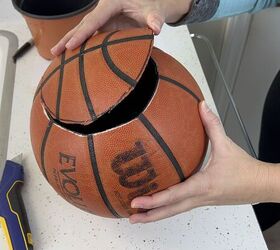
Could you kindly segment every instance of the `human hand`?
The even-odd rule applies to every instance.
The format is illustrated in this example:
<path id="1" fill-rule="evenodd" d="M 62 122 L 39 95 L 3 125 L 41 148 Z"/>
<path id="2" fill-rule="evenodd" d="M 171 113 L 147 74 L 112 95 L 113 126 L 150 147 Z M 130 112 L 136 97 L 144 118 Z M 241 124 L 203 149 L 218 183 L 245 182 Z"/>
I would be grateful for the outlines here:
<path id="1" fill-rule="evenodd" d="M 96 8 L 83 18 L 83 20 L 74 28 L 65 35 L 58 43 L 58 44 L 51 49 L 51 53 L 56 56 L 62 53 L 66 49 L 74 49 L 83 43 L 84 41 L 98 30 L 104 31 L 112 31 L 129 27 L 137 27 L 148 26 L 153 30 L 155 34 L 159 34 L 162 26 L 164 22 L 173 23 L 180 19 L 189 10 L 192 0 L 113 0 L 100 0 Z"/>
<path id="2" fill-rule="evenodd" d="M 135 208 L 151 209 L 146 212 L 130 216 L 130 223 L 145 223 L 160 220 L 192 209 L 197 207 L 211 205 L 223 205 L 240 204 L 262 202 L 269 200 L 269 187 L 268 182 L 270 165 L 259 161 L 250 156 L 227 137 L 218 117 L 210 110 L 203 101 L 199 106 L 201 118 L 211 143 L 212 149 L 210 158 L 206 166 L 197 173 L 186 180 L 186 181 L 171 187 L 161 192 L 148 196 L 139 197 L 134 199 L 130 205 Z"/>

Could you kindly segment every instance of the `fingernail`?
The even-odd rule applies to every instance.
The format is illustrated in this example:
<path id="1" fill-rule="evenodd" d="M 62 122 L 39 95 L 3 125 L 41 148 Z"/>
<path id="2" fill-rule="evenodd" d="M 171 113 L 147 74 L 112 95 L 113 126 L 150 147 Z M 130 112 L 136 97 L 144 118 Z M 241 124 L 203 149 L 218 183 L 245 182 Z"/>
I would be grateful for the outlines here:
<path id="1" fill-rule="evenodd" d="M 51 52 L 54 56 L 56 51 L 56 46 L 52 48 L 51 47 Z"/>
<path id="2" fill-rule="evenodd" d="M 153 24 L 153 28 L 155 32 L 156 30 L 156 33 L 159 33 L 161 28 L 160 22 L 156 20 L 154 20 L 152 24 Z"/>
<path id="3" fill-rule="evenodd" d="M 205 102 L 207 101 L 203 101 L 202 103 L 203 109 L 207 112 L 211 111 L 210 110 L 210 109 L 207 103 Z"/>
<path id="4" fill-rule="evenodd" d="M 71 48 L 74 44 L 76 40 L 74 37 L 72 38 L 66 43 L 65 47 L 69 49 L 71 49 Z"/>
<path id="5" fill-rule="evenodd" d="M 68 49 L 70 48 L 72 44 L 71 39 L 70 41 L 66 43 L 65 47 Z"/>
<path id="6" fill-rule="evenodd" d="M 138 204 L 134 202 L 132 202 L 131 205 L 132 208 L 144 208 L 142 204 Z"/>
<path id="7" fill-rule="evenodd" d="M 129 219 L 129 221 L 131 224 L 135 224 L 137 222 L 133 219 Z"/>

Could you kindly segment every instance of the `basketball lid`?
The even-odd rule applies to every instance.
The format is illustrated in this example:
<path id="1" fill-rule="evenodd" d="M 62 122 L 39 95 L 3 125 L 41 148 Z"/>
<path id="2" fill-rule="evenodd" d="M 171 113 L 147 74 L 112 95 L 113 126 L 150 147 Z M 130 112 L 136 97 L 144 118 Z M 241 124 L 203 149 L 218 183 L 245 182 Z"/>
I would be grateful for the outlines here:
<path id="1" fill-rule="evenodd" d="M 89 124 L 111 110 L 116 106 L 134 89 L 141 77 L 151 56 L 154 38 L 152 30 L 145 28 L 137 28 L 133 29 L 104 33 L 99 34 L 90 38 L 79 48 L 72 51 L 66 50 L 61 56 L 54 59 L 42 78 L 35 95 L 40 95 L 42 103 L 45 109 L 52 118 L 65 123 L 74 124 Z"/>

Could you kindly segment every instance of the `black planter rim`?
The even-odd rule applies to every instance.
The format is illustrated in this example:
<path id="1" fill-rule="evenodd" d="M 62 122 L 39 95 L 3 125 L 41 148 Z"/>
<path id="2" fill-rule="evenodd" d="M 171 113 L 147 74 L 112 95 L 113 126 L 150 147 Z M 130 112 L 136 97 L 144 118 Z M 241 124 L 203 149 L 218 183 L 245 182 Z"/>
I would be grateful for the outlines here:
<path id="1" fill-rule="evenodd" d="M 72 17 L 78 15 L 83 12 L 89 9 L 93 6 L 99 1 L 97 0 L 93 0 L 87 5 L 81 8 L 71 12 L 65 14 L 57 15 L 39 15 L 33 14 L 23 10 L 16 4 L 16 0 L 12 0 L 12 3 L 15 9 L 20 13 L 25 16 L 30 17 L 36 19 L 54 20 L 58 19 L 62 19 Z"/>

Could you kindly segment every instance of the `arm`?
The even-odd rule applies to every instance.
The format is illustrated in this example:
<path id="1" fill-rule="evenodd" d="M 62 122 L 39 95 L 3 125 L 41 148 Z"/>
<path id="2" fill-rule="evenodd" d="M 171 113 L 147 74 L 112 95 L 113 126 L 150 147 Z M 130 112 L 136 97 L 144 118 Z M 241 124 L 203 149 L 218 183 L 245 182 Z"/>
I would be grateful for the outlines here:
<path id="1" fill-rule="evenodd" d="M 267 8 L 276 6 L 280 1 L 278 0 L 233 0 L 235 1 L 229 0 L 201 0 L 199 1 L 193 1 L 189 12 L 182 18 L 177 22 L 170 25 L 175 26 L 180 25 L 186 23 L 193 23 L 214 20 L 226 17 L 237 15 L 244 13 L 253 13 L 261 10 Z"/>
<path id="2" fill-rule="evenodd" d="M 271 164 L 259 161 L 250 156 L 227 137 L 219 119 L 203 102 L 200 106 L 200 112 L 203 123 L 211 142 L 211 155 L 207 164 L 204 168 L 183 182 L 151 196 L 146 196 L 135 198 L 130 205 L 134 208 L 140 208 L 149 209 L 148 212 L 130 216 L 130 223 L 145 223 L 160 220 L 201 206 L 216 205 L 248 204 L 262 202 L 280 202 L 280 164 Z"/>
<path id="3" fill-rule="evenodd" d="M 236 0 L 234 1 L 224 0 L 219 2 L 221 3 L 220 4 L 218 9 L 212 19 L 216 19 L 227 16 L 231 16 L 241 14 L 246 12 L 251 13 L 253 13 L 261 10 L 266 8 L 275 7 L 279 2 L 279 0 Z"/>
<path id="4" fill-rule="evenodd" d="M 268 182 L 267 195 L 266 193 L 267 198 L 267 202 L 275 202 L 280 203 L 280 164 L 268 164 L 268 169 L 269 167 L 268 174 Z"/>

